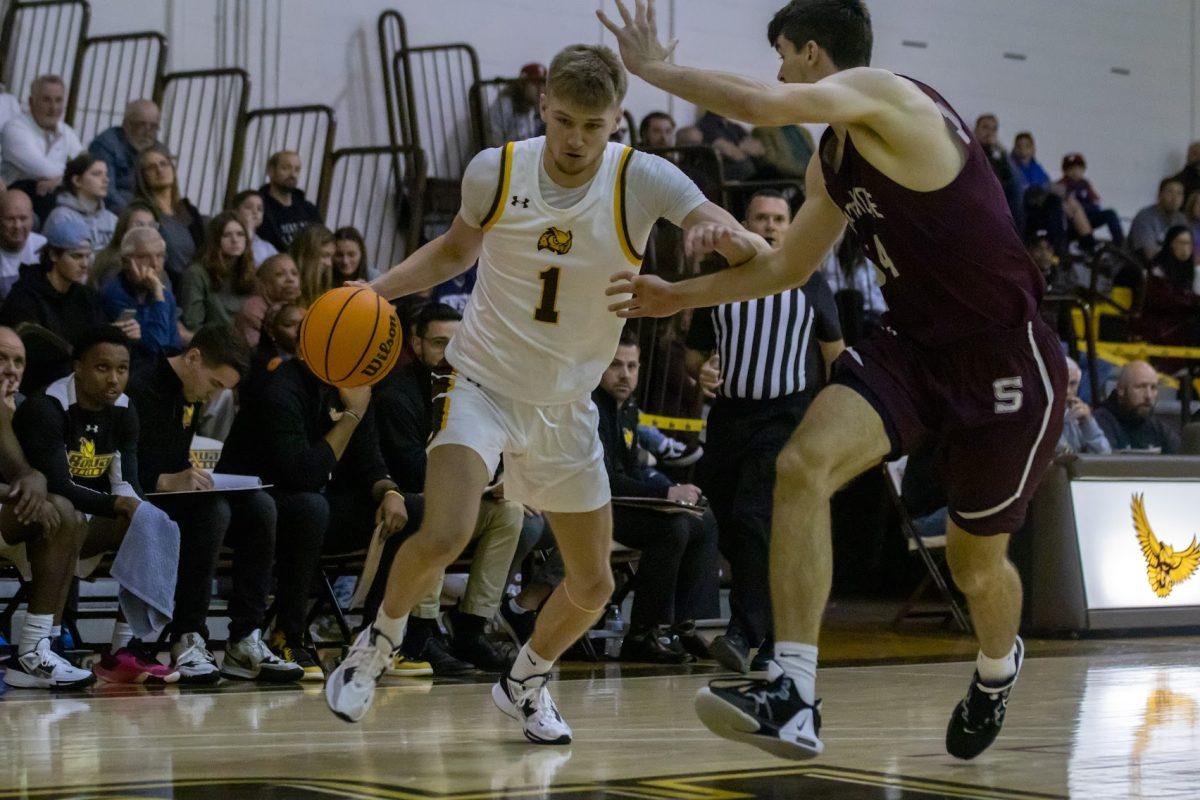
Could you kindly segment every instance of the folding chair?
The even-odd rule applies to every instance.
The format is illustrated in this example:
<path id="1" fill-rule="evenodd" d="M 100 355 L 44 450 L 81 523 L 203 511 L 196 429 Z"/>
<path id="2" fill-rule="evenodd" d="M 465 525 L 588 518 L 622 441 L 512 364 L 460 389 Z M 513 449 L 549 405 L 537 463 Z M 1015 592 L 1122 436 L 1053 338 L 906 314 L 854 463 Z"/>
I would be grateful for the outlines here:
<path id="1" fill-rule="evenodd" d="M 971 633 L 972 627 L 966 613 L 950 588 L 942 571 L 945 561 L 946 535 L 922 538 L 915 528 L 911 517 L 901 499 L 901 488 L 903 476 L 907 465 L 907 456 L 883 465 L 889 495 L 900 519 L 901 532 L 905 535 L 908 552 L 916 552 L 926 567 L 926 574 L 893 619 L 893 626 L 898 626 L 908 617 L 939 617 L 953 621 L 964 633 Z M 938 611 L 916 611 L 915 609 L 933 584 L 949 608 Z"/>

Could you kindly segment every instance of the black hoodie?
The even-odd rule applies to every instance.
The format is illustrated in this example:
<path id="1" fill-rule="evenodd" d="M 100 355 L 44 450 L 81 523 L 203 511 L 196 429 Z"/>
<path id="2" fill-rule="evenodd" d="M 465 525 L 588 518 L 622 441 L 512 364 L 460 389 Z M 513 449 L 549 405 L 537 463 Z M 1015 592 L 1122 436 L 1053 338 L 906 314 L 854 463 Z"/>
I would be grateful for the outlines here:
<path id="1" fill-rule="evenodd" d="M 70 373 L 70 350 L 62 345 L 68 345 L 86 329 L 109 323 L 98 294 L 86 285 L 72 284 L 65 294 L 57 291 L 48 279 L 47 270 L 38 264 L 21 266 L 20 276 L 0 309 L 0 325 L 16 328 L 23 323 L 35 325 L 49 332 L 50 336 L 19 331 L 27 349 L 27 367 L 21 387 L 22 393 L 29 394 Z"/>
<path id="2" fill-rule="evenodd" d="M 305 198 L 303 191 L 296 189 L 291 190 L 291 204 L 286 206 L 278 202 L 270 193 L 270 183 L 258 189 L 263 198 L 264 210 L 263 222 L 256 233 L 260 238 L 271 243 L 281 252 L 287 253 L 291 242 L 300 231 L 309 225 L 322 222 L 321 216 L 316 206 Z"/>
<path id="3" fill-rule="evenodd" d="M 1095 410 L 1094 417 L 1107 438 L 1114 452 L 1122 450 L 1159 451 L 1164 454 L 1174 454 L 1180 451 L 1180 436 L 1153 414 L 1146 418 L 1124 411 L 1114 390 L 1099 408 Z"/>

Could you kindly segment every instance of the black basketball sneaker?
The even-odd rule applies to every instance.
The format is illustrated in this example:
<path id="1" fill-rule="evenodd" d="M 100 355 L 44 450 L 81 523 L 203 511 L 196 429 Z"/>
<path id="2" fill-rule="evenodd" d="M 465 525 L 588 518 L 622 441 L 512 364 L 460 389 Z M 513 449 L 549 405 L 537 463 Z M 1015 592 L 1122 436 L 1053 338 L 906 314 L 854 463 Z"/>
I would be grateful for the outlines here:
<path id="1" fill-rule="evenodd" d="M 766 680 L 717 680 L 698 692 L 694 704 L 697 715 L 709 730 L 726 739 L 752 745 L 781 758 L 802 760 L 814 758 L 823 752 L 824 746 L 819 737 L 821 722 L 819 699 L 813 706 L 801 700 L 793 681 L 772 661 Z"/>
<path id="2" fill-rule="evenodd" d="M 960 759 L 969 760 L 979 755 L 991 745 L 998 735 L 1004 722 L 1009 695 L 1018 677 L 1024 654 L 1023 642 L 1019 636 L 1016 640 L 1016 673 L 1002 685 L 991 685 L 983 682 L 977 670 L 966 695 L 956 707 L 949 722 L 946 735 L 946 748 L 949 754 Z"/>

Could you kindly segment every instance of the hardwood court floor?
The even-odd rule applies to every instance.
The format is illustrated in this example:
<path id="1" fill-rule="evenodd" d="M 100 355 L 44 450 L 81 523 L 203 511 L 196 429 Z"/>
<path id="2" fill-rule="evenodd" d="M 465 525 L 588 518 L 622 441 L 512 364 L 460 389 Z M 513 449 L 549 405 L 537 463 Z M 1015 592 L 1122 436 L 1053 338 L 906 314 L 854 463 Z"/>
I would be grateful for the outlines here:
<path id="1" fill-rule="evenodd" d="M 203 691 L 102 688 L 73 696 L 11 690 L 0 700 L 0 798 L 133 798 L 295 800 L 323 798 L 513 798 L 691 800 L 830 798 L 834 800 L 927 798 L 1200 797 L 1200 665 L 1194 640 L 1127 640 L 1113 649 L 1081 644 L 1076 655 L 1031 656 L 1015 691 L 1003 737 L 975 763 L 956 762 L 944 753 L 942 741 L 948 714 L 965 687 L 971 666 L 960 662 L 829 668 L 821 674 L 827 753 L 820 761 L 788 763 L 708 735 L 691 712 L 691 697 L 713 670 L 637 673 L 612 666 L 570 670 L 551 686 L 577 737 L 570 748 L 536 748 L 525 743 L 516 727 L 491 706 L 488 683 L 438 684 L 389 678 L 365 723 L 351 727 L 328 714 L 319 687 L 266 690 L 234 685 Z"/>

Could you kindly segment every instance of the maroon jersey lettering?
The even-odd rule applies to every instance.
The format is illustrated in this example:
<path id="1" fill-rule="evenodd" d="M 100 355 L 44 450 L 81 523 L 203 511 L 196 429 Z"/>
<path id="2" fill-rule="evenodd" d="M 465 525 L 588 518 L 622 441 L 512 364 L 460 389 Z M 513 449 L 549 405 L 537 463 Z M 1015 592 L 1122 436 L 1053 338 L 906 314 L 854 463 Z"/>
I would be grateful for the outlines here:
<path id="1" fill-rule="evenodd" d="M 833 167 L 838 143 L 831 127 L 823 136 L 819 150 L 829 197 L 841 208 L 860 243 L 863 254 L 877 266 L 889 312 L 886 320 L 896 331 L 922 345 L 939 346 L 994 331 L 1023 327 L 1034 315 L 1044 291 L 1044 281 L 1022 244 L 1000 185 L 986 157 L 960 117 L 935 90 L 919 82 L 913 81 L 941 109 L 949 130 L 965 144 L 966 162 L 953 182 L 934 192 L 920 192 L 900 186 L 871 165 L 856 149 L 848 133 L 845 139 L 840 167 Z"/>

